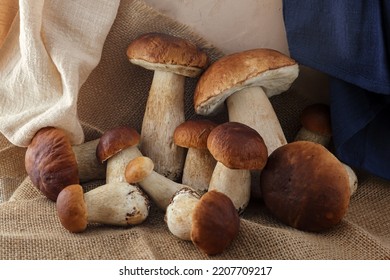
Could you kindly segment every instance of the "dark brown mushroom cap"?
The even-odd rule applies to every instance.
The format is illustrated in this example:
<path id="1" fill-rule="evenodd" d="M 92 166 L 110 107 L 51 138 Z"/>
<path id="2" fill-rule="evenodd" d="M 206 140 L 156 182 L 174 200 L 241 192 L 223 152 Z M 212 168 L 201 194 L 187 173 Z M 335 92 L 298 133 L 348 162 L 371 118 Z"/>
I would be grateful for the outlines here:
<path id="1" fill-rule="evenodd" d="M 285 145 L 278 148 L 270 155 L 267 163 L 261 174 L 261 191 L 265 205 L 276 217 L 286 224 L 298 229 L 310 231 L 320 231 L 325 230 L 339 223 L 346 213 L 349 205 L 350 197 L 350 193 L 347 173 L 341 162 L 330 152 L 320 144 L 306 141 L 297 141 Z"/>
<path id="2" fill-rule="evenodd" d="M 240 219 L 236 210 L 230 198 L 218 191 L 212 190 L 204 194 L 194 208 L 192 216 L 192 221 L 191 240 L 200 250 L 208 255 L 215 255 L 223 252 L 232 242 L 238 235 L 240 226 Z"/>
<path id="3" fill-rule="evenodd" d="M 82 187 L 78 184 L 74 184 L 66 187 L 61 191 L 58 197 L 56 204 L 57 214 L 63 227 L 71 232 L 76 233 L 82 232 L 86 229 L 88 221 L 87 220 L 87 208 L 84 199 L 84 195 Z"/>
<path id="4" fill-rule="evenodd" d="M 201 119 L 197 120 L 189 120 L 177 126 L 174 132 L 174 143 L 179 146 L 187 148 L 207 149 L 207 139 L 210 133 L 217 125 L 217 124 L 209 120 L 205 119 Z"/>
<path id="5" fill-rule="evenodd" d="M 79 183 L 79 176 L 76 158 L 72 149 L 71 143 L 68 137 L 62 129 L 47 127 L 39 130 L 36 134 L 27 148 L 25 156 L 25 168 L 33 184 L 48 198 L 53 201 L 56 201 L 58 195 L 63 188 L 69 185 Z"/>
<path id="6" fill-rule="evenodd" d="M 216 112 L 228 97 L 238 91 L 246 87 L 254 86 L 258 86 L 262 87 L 268 97 L 281 93 L 289 89 L 291 85 L 298 75 L 299 71 L 298 65 L 295 60 L 275 50 L 267 49 L 253 49 L 232 54 L 225 56 L 211 64 L 200 77 L 194 92 L 194 104 L 196 113 L 203 115 L 210 115 Z"/>
<path id="7" fill-rule="evenodd" d="M 120 126 L 107 131 L 102 135 L 100 139 L 96 150 L 96 154 L 97 158 L 100 162 L 104 162 L 122 150 L 131 147 L 138 145 L 140 140 L 140 136 L 138 132 L 134 129 L 130 127 L 124 126 Z"/>
<path id="8" fill-rule="evenodd" d="M 207 142 L 208 149 L 215 159 L 223 164 L 227 167 L 233 169 L 246 169 L 248 170 L 263 169 L 267 161 L 268 155 L 267 148 L 262 137 L 257 131 L 246 125 L 238 122 L 227 122 L 219 125 L 210 132 Z"/>
<path id="9" fill-rule="evenodd" d="M 127 58 L 133 63 L 144 67 L 151 70 L 159 69 L 163 69 L 187 76 L 194 77 L 200 74 L 200 73 L 208 64 L 208 56 L 195 45 L 189 41 L 185 39 L 162 33 L 148 33 L 140 36 L 131 42 L 127 50 Z"/>
<path id="10" fill-rule="evenodd" d="M 302 126 L 306 129 L 310 131 L 321 135 L 328 136 L 332 136 L 331 118 L 330 109 L 329 105 L 320 103 L 316 103 L 306 107 L 302 112 L 300 118 Z"/>

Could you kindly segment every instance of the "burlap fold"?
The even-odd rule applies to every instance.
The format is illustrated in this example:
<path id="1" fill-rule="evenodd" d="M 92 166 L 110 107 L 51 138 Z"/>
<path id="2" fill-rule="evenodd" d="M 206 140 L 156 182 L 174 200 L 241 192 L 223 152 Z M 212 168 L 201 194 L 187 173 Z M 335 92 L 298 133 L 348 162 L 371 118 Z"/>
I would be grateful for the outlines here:
<path id="1" fill-rule="evenodd" d="M 85 232 L 80 234 L 71 234 L 61 226 L 55 212 L 55 204 L 44 197 L 35 189 L 24 170 L 24 149 L 12 146 L 6 139 L 1 138 L 0 145 L 0 243 L 0 259 L 7 259 L 390 259 L 390 186 L 390 182 L 359 172 L 359 188 L 352 198 L 349 210 L 341 224 L 328 231 L 320 233 L 312 233 L 296 230 L 282 224 L 269 213 L 260 200 L 253 200 L 241 217 L 241 229 L 238 237 L 224 253 L 213 257 L 209 257 L 200 252 L 191 242 L 179 240 L 169 232 L 164 221 L 164 214 L 153 205 L 149 216 L 143 224 L 124 228 L 94 224 L 89 226 Z M 98 138 L 105 130 L 120 125 L 130 125 L 140 131 L 148 91 L 152 77 L 152 72 L 130 64 L 126 57 L 126 48 L 130 41 L 140 34 L 152 31 L 165 32 L 189 39 L 204 49 L 209 55 L 212 61 L 222 56 L 221 52 L 206 42 L 188 28 L 157 12 L 140 1 L 123 0 L 120 5 L 117 17 L 104 45 L 101 61 L 80 90 L 78 105 L 79 115 L 87 140 Z M 294 88 L 279 96 L 271 99 L 286 135 L 287 140 L 291 141 L 299 128 L 299 114 L 310 102 L 297 93 Z M 187 119 L 196 117 L 192 104 L 192 94 L 196 83 L 196 79 L 187 79 L 185 106 Z M 87 189 L 91 189 L 104 182 L 94 182 L 83 186 Z M 218 122 L 225 121 L 227 116 L 223 113 L 215 117 Z"/>

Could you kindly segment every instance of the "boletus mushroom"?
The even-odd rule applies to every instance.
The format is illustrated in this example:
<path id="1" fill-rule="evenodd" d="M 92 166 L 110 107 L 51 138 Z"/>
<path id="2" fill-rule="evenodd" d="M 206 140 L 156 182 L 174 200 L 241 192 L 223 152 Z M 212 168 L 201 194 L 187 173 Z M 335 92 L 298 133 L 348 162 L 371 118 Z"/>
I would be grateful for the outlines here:
<path id="1" fill-rule="evenodd" d="M 65 187 L 59 194 L 56 203 L 57 214 L 63 227 L 69 231 L 75 233 L 83 232 L 87 227 L 88 223 L 96 223 L 119 226 L 136 225 L 141 223 L 148 217 L 149 211 L 149 199 L 138 187 L 124 182 L 117 182 L 115 183 L 102 185 L 84 194 L 81 185 L 75 184 Z"/>
<path id="2" fill-rule="evenodd" d="M 330 152 L 323 145 L 308 141 L 296 141 L 280 147 L 273 152 L 269 157 L 266 165 L 262 171 L 261 178 L 261 188 L 264 203 L 271 213 L 281 221 L 290 226 L 301 230 L 317 232 L 326 230 L 338 224 L 343 218 L 348 210 L 350 199 L 350 191 L 348 177 L 347 173 L 341 162 Z"/>
<path id="3" fill-rule="evenodd" d="M 178 180 L 181 175 L 184 162 L 185 153 L 184 148 L 177 146 L 173 144 L 173 137 L 174 129 L 180 124 L 185 121 L 184 104 L 184 86 L 186 77 L 197 77 L 208 64 L 208 58 L 205 52 L 201 51 L 197 46 L 185 39 L 162 33 L 148 33 L 140 36 L 131 42 L 127 50 L 127 56 L 130 62 L 132 63 L 154 71 L 154 74 L 147 101 L 141 131 L 141 140 L 140 149 L 143 155 L 150 157 L 156 165 L 156 171 L 167 178 L 174 180 Z"/>
<path id="4" fill-rule="evenodd" d="M 171 233 L 177 237 L 184 240 L 191 240 L 195 246 L 208 255 L 214 255 L 222 253 L 233 241 L 238 236 L 240 225 L 240 219 L 234 205 L 229 197 L 222 193 L 214 190 L 208 191 L 200 197 L 198 193 L 184 187 L 176 193 L 173 198 L 166 211 L 165 220 Z"/>

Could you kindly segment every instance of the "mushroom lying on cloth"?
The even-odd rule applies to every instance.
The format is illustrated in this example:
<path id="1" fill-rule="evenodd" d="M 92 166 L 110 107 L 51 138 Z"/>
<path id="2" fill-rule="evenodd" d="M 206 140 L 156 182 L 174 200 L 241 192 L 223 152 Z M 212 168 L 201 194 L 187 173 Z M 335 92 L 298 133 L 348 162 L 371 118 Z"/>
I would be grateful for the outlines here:
<path id="1" fill-rule="evenodd" d="M 177 180 L 180 178 L 184 162 L 184 149 L 173 144 L 173 133 L 175 128 L 180 124 L 185 121 L 184 104 L 184 93 L 185 77 L 197 77 L 208 64 L 208 59 L 207 55 L 193 44 L 187 40 L 166 34 L 158 33 L 148 33 L 137 38 L 128 46 L 127 55 L 131 63 L 138 65 L 150 70 L 154 70 L 154 74 L 147 101 L 141 132 L 141 144 L 140 149 L 143 154 L 151 158 L 155 164 L 157 172 L 173 180 Z"/>
<path id="2" fill-rule="evenodd" d="M 108 184 L 100 186 L 88 192 L 84 193 L 82 187 L 76 184 L 65 187 L 60 193 L 56 203 L 57 213 L 63 227 L 71 232 L 76 233 L 83 232 L 87 227 L 88 223 L 97 223 L 120 226 L 135 225 L 142 223 L 148 217 L 149 211 L 149 201 L 147 196 L 136 186 L 121 182 L 117 182 L 109 185 Z"/>
<path id="3" fill-rule="evenodd" d="M 197 84 L 194 95 L 194 104 L 196 113 L 203 115 L 208 115 L 215 114 L 223 105 L 226 99 L 227 108 L 229 117 L 229 121 L 240 122 L 249 126 L 256 130 L 264 139 L 269 154 L 277 148 L 287 143 L 285 136 L 275 112 L 269 100 L 270 97 L 287 91 L 298 75 L 299 71 L 298 64 L 292 59 L 277 51 L 269 49 L 254 49 L 228 55 L 218 60 L 209 66 L 207 70 L 201 76 Z"/>
<path id="4" fill-rule="evenodd" d="M 261 175 L 261 187 L 264 203 L 273 215 L 289 226 L 302 230 L 319 232 L 328 229 L 338 224 L 343 218 L 348 210 L 350 199 L 350 190 L 347 172 L 340 161 L 322 145 L 307 141 L 297 141 L 284 145 L 277 149 L 270 155 Z"/>
<path id="5" fill-rule="evenodd" d="M 266 164 L 268 156 L 267 149 L 263 139 L 257 131 L 244 124 L 236 122 L 227 122 L 219 125 L 210 132 L 207 142 L 207 146 L 210 152 L 217 161 L 217 163 L 213 172 L 209 186 L 209 190 L 217 190 L 227 195 L 232 201 L 239 213 L 243 212 L 249 203 L 251 190 L 251 177 L 250 170 L 262 170 Z"/>
<path id="6" fill-rule="evenodd" d="M 206 193 L 200 197 L 197 193 L 187 188 L 183 188 L 176 193 L 167 209 L 165 217 L 168 227 L 172 234 L 183 240 L 191 240 L 200 250 L 208 255 L 215 255 L 223 252 L 233 241 L 238 236 L 240 225 L 240 220 L 237 212 L 231 200 L 228 196 L 220 192 L 213 190 Z"/>
<path id="7" fill-rule="evenodd" d="M 99 164 L 96 158 L 95 149 L 97 144 L 97 140 L 92 140 L 76 146 L 72 146 L 68 136 L 62 129 L 51 127 L 46 127 L 39 130 L 35 135 L 27 148 L 25 156 L 25 168 L 32 182 L 45 196 L 51 200 L 56 201 L 59 192 L 66 186 L 97 179 L 103 179 L 105 176 L 105 169 L 104 165 Z"/>

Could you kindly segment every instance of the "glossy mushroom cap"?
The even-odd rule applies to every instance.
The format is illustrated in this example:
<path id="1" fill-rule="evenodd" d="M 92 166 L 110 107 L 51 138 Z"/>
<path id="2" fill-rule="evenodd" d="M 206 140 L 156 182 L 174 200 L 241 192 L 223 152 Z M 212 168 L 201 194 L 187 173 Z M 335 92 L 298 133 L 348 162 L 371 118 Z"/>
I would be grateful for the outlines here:
<path id="1" fill-rule="evenodd" d="M 330 107 L 325 104 L 318 103 L 307 106 L 302 112 L 300 118 L 302 126 L 309 131 L 322 135 L 327 136 L 331 136 L 332 134 L 331 120 Z"/>
<path id="2" fill-rule="evenodd" d="M 203 195 L 193 210 L 192 221 L 191 240 L 199 249 L 208 255 L 215 255 L 223 252 L 238 235 L 240 226 L 240 219 L 236 210 L 231 200 L 223 193 L 216 191 L 209 191 Z"/>
<path id="3" fill-rule="evenodd" d="M 187 40 L 170 35 L 161 33 L 148 33 L 138 37 L 128 46 L 127 55 L 131 63 L 138 65 L 150 70 L 162 70 L 171 72 L 190 77 L 195 77 L 199 75 L 208 64 L 208 59 L 207 55 L 193 44 Z"/>
<path id="4" fill-rule="evenodd" d="M 350 193 L 348 177 L 346 170 L 341 163 L 336 157 L 320 144 L 307 141 L 297 141 L 284 145 L 277 149 L 270 155 L 267 163 L 261 174 L 261 186 L 263 199 L 266 206 L 276 217 L 286 224 L 298 229 L 310 231 L 320 231 L 328 229 L 340 222 L 346 213 L 349 205 L 350 197 Z"/>
<path id="5" fill-rule="evenodd" d="M 96 155 L 99 161 L 103 162 L 107 160 L 122 150 L 131 147 L 138 145 L 140 140 L 140 136 L 138 132 L 134 129 L 130 127 L 124 126 L 120 126 L 122 127 L 117 127 L 113 129 L 106 131 L 101 137 L 96 150 Z"/>
<path id="6" fill-rule="evenodd" d="M 87 209 L 86 204 L 84 200 L 84 195 L 82 187 L 78 184 L 74 184 L 66 187 L 61 191 L 58 197 L 56 204 L 57 214 L 63 227 L 71 232 L 76 233 L 82 232 L 86 229 L 88 221 L 87 218 Z"/>
<path id="7" fill-rule="evenodd" d="M 210 132 L 207 142 L 207 147 L 216 160 L 220 162 L 227 167 L 231 169 L 242 169 L 253 170 L 257 169 L 262 170 L 267 161 L 268 155 L 267 148 L 260 134 L 256 131 L 248 126 L 237 122 L 227 122 L 219 125 Z"/>
<path id="8" fill-rule="evenodd" d="M 200 78 L 197 84 L 194 94 L 194 104 L 196 113 L 203 115 L 210 115 L 217 112 L 227 98 L 236 92 L 246 87 L 257 86 L 261 86 L 268 97 L 279 94 L 289 89 L 294 80 L 297 78 L 299 71 L 298 65 L 296 61 L 281 53 L 275 50 L 267 49 L 253 49 L 225 56 L 210 65 Z"/>
<path id="9" fill-rule="evenodd" d="M 152 160 L 148 157 L 142 156 L 135 158 L 128 163 L 125 170 L 125 177 L 127 182 L 131 184 L 139 183 L 152 173 L 154 169 L 154 164 Z"/>
<path id="10" fill-rule="evenodd" d="M 200 120 L 189 120 L 181 124 L 175 129 L 174 134 L 174 143 L 179 146 L 186 148 L 207 149 L 207 139 L 210 133 L 217 125 L 217 124 L 209 120 L 204 119 Z"/>
<path id="11" fill-rule="evenodd" d="M 36 134 L 27 148 L 25 156 L 25 168 L 33 184 L 48 198 L 53 201 L 56 201 L 58 195 L 64 187 L 73 184 L 79 184 L 79 176 L 77 162 L 69 139 L 63 130 L 51 127 L 47 127 L 39 130 Z"/>

